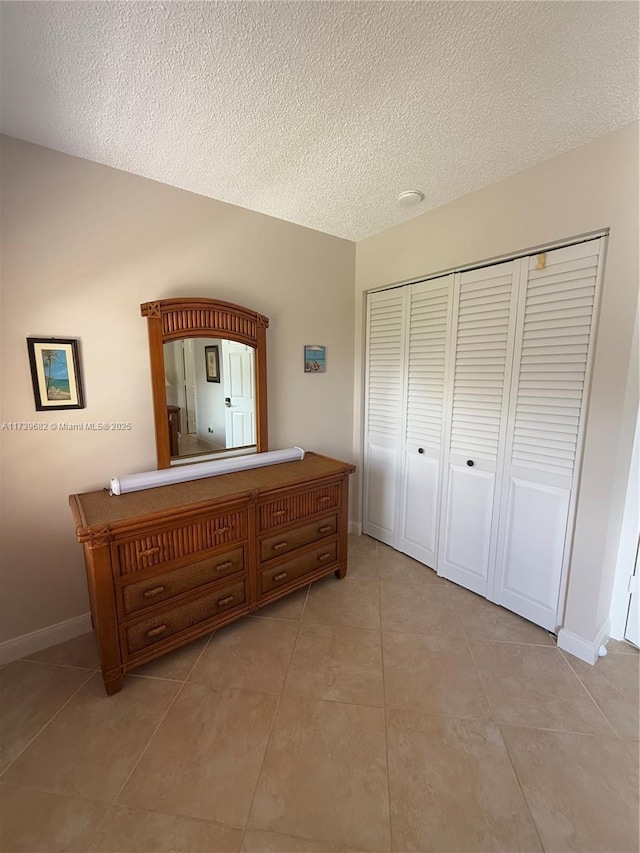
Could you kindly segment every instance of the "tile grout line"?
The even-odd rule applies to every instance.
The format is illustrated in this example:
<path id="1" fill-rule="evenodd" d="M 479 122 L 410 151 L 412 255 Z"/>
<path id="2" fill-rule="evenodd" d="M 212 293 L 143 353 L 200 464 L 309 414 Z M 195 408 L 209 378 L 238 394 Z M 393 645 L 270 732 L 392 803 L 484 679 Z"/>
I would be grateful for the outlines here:
<path id="1" fill-rule="evenodd" d="M 165 713 L 162 717 L 158 725 L 151 734 L 139 758 L 134 764 L 130 772 L 114 798 L 110 800 L 104 801 L 106 808 L 102 817 L 91 836 L 87 840 L 89 846 L 92 843 L 108 817 L 116 806 L 121 805 L 126 808 L 129 807 L 125 804 L 119 804 L 117 800 L 146 751 L 151 740 L 157 732 L 159 727 L 164 720 L 168 712 L 182 691 L 185 683 L 183 681 L 180 686 Z"/>
<path id="2" fill-rule="evenodd" d="M 385 760 L 387 784 L 387 797 L 389 820 L 389 831 L 390 851 L 393 851 L 393 833 L 391 817 L 391 801 L 390 796 L 391 790 L 389 764 L 389 755 L 387 721 L 387 706 L 384 667 L 383 623 L 382 618 L 381 589 L 382 580 L 380 575 L 379 556 L 380 551 L 378 542 L 374 540 L 376 542 L 375 549 L 375 559 L 378 594 L 378 604 L 380 624 L 379 625 L 380 648 L 381 654 L 381 668 L 383 699 L 384 738 L 385 742 Z M 372 706 L 360 706 L 363 707 L 374 707 Z M 356 704 L 354 703 L 344 703 L 347 704 Z"/>
<path id="3" fill-rule="evenodd" d="M 379 564 L 378 556 L 380 551 L 376 542 L 376 565 L 378 577 L 378 585 L 379 589 L 378 594 L 379 603 L 381 666 L 383 697 L 384 734 L 385 746 L 385 757 L 387 784 L 387 796 L 389 820 L 389 833 L 390 849 L 392 852 L 394 848 L 393 841 L 393 830 L 391 816 L 391 785 L 389 763 L 389 749 L 386 687 L 384 661 L 384 649 L 383 632 L 382 611 Z"/>
<path id="4" fill-rule="evenodd" d="M 555 648 L 554 644 L 550 643 L 538 643 L 524 642 L 516 640 L 508 640 L 486 639 L 479 637 L 469 637 L 469 639 L 476 640 L 477 642 L 488 643 L 511 646 L 515 645 L 520 646 L 525 646 L 533 648 Z"/>
<path id="5" fill-rule="evenodd" d="M 303 618 L 310 592 L 311 586 L 309 584 L 298 624 L 295 641 L 292 646 L 287 665 L 282 682 L 282 686 L 278 697 L 272 720 L 266 740 L 261 762 L 256 778 L 247 814 L 242 831 L 242 835 L 239 850 L 242 850 L 259 783 L 263 770 L 266 757 L 281 703 L 284 693 L 284 689 L 289 669 L 294 652 L 297 645 Z"/>
<path id="6" fill-rule="evenodd" d="M 628 641 L 624 641 L 625 645 L 629 646 L 632 651 L 622 651 L 618 649 L 607 649 L 608 655 L 615 657 L 620 655 L 625 656 L 630 656 L 639 657 L 639 649 L 634 646 Z M 615 641 L 618 642 L 623 642 L 621 641 Z"/>
<path id="7" fill-rule="evenodd" d="M 443 633 L 442 631 L 428 630 L 424 630 L 413 626 L 405 627 L 398 627 L 401 623 L 390 623 L 386 628 L 389 632 L 407 635 L 413 635 L 423 637 L 445 637 L 451 639 L 467 639 L 476 641 L 480 643 L 494 644 L 504 646 L 524 646 L 529 648 L 546 649 L 554 648 L 553 646 L 545 644 L 523 643 L 512 641 L 507 641 L 485 640 L 478 637 L 469 637 L 465 632 L 461 622 L 461 632 L 455 633 Z M 354 626 L 354 628 L 360 627 L 366 630 L 367 626 Z"/>
<path id="8" fill-rule="evenodd" d="M 452 597 L 451 590 L 449 590 L 449 599 L 460 629 L 461 631 L 461 635 L 464 640 L 471 657 L 473 665 L 488 703 L 492 713 L 493 713 L 493 709 L 480 678 L 479 672 L 472 654 L 469 642 L 469 638 L 466 632 L 464 623 L 455 601 L 455 593 Z M 447 590 L 450 586 L 448 582 Z"/>
<path id="9" fill-rule="evenodd" d="M 540 843 L 541 850 L 546 851 L 541 834 L 533 814 L 521 780 L 520 778 L 508 745 L 503 735 L 501 723 L 497 723 L 498 731 L 511 767 L 512 769 L 532 824 Z"/>
<path id="10" fill-rule="evenodd" d="M 200 652 L 197 656 L 186 677 L 184 681 L 185 684 L 188 683 L 190 678 L 197 666 L 203 656 L 207 650 L 217 632 L 218 629 L 214 629 L 210 634 L 206 642 Z"/>
<path id="11" fill-rule="evenodd" d="M 471 645 L 470 639 L 467 635 L 463 623 L 460 622 L 463 634 L 463 638 L 470 657 L 483 694 L 487 702 L 492 718 L 490 721 L 499 724 L 498 718 L 486 687 L 483 681 L 479 668 L 475 659 Z"/>
<path id="12" fill-rule="evenodd" d="M 166 710 L 162 715 L 159 721 L 151 733 L 139 757 L 135 762 L 117 793 L 109 802 L 111 806 L 120 804 L 117 801 L 146 752 L 150 744 L 153 739 L 186 685 L 186 681 L 174 681 L 172 683 L 179 685 L 175 695 L 168 705 Z"/>
<path id="13" fill-rule="evenodd" d="M 582 680 L 571 664 L 563 650 L 558 647 L 560 654 L 587 694 L 611 729 L 614 735 L 619 740 L 623 740 L 614 726 Z"/>
<path id="14" fill-rule="evenodd" d="M 37 660 L 30 658 L 21 658 L 13 662 L 19 662 L 29 664 L 33 664 L 41 666 L 52 666 L 63 669 L 67 669 L 80 670 L 95 673 L 101 671 L 99 666 L 95 667 L 89 666 L 83 666 L 72 664 L 67 664 L 55 662 Z"/>
<path id="15" fill-rule="evenodd" d="M 177 690 L 175 695 L 168 705 L 166 710 L 153 730 L 148 739 L 139 757 L 128 774 L 115 796 L 111 801 L 110 806 L 118 804 L 117 802 L 124 789 L 146 753 L 153 739 L 186 686 L 189 678 L 209 645 L 213 637 L 216 632 L 214 630 L 209 636 L 205 644 L 196 658 L 184 680 L 171 679 L 156 679 L 180 685 Z"/>
<path id="16" fill-rule="evenodd" d="M 480 671 L 474 656 L 470 641 L 465 632 L 464 626 L 461 622 L 466 644 L 477 676 L 493 717 L 495 726 L 498 730 L 504 749 L 511 767 L 532 825 L 539 841 L 541 850 L 545 852 L 545 847 L 537 824 L 534 818 L 531 808 L 515 765 L 507 744 L 503 736 L 501 725 L 481 676 Z"/>
<path id="17" fill-rule="evenodd" d="M 150 735 L 137 761 L 135 762 L 115 796 L 109 801 L 107 801 L 107 807 L 103 816 L 88 840 L 89 843 L 93 841 L 102 827 L 105 821 L 115 806 L 122 805 L 127 808 L 127 804 L 118 804 L 118 799 L 122 793 L 146 752 L 153 738 L 154 738 L 169 712 L 181 694 L 187 682 L 174 679 L 153 679 L 147 676 L 136 676 L 139 678 L 146 678 L 149 680 L 159 680 L 169 683 L 180 684 L 174 697 L 169 704 L 165 712 L 161 717 L 158 723 Z M 189 671 L 187 679 L 211 640 L 212 633 Z"/>
<path id="18" fill-rule="evenodd" d="M 75 697 L 89 682 L 95 675 L 96 671 L 91 671 L 85 680 L 69 697 L 47 721 L 28 742 L 25 746 L 7 766 L 0 774 L 0 781 L 4 776 L 15 763 L 34 742 L 44 731 L 59 715 Z"/>
<path id="19" fill-rule="evenodd" d="M 132 807 L 126 804 L 112 803 L 105 801 L 93 801 L 99 802 L 106 806 L 105 816 L 101 820 L 99 824 L 89 838 L 87 842 L 93 842 L 104 821 L 113 808 L 118 807 L 155 816 L 169 817 L 178 820 L 182 820 L 198 822 L 206 826 L 215 826 L 242 831 L 242 827 L 216 820 L 211 820 L 204 818 L 191 815 L 180 814 L 154 809 L 147 806 L 138 806 Z M 119 851 L 110 851 L 104 853 L 119 853 Z M 239 851 L 228 851 L 228 853 L 239 853 Z M 34 853 L 42 853 L 39 851 L 34 851 Z M 91 850 L 90 845 L 87 849 Z"/>

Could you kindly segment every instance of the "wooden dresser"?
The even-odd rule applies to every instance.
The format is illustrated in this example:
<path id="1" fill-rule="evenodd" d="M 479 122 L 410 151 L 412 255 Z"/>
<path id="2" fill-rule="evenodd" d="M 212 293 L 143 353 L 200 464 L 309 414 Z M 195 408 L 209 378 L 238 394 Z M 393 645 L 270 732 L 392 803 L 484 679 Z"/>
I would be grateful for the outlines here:
<path id="1" fill-rule="evenodd" d="M 105 688 L 109 695 L 120 690 L 125 673 L 332 572 L 342 579 L 347 570 L 348 478 L 355 466 L 310 452 L 301 460 L 111 497 L 106 490 L 70 496 L 78 541 L 83 543 L 91 604 L 92 620 L 98 643 Z"/>

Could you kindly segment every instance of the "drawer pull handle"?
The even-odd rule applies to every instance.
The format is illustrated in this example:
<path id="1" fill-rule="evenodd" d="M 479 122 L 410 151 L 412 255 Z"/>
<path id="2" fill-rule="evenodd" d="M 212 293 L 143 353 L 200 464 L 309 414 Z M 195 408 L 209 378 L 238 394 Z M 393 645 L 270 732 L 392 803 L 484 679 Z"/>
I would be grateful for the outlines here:
<path id="1" fill-rule="evenodd" d="M 282 517 L 286 515 L 286 510 L 280 510 L 278 511 L 274 511 L 272 514 L 274 518 L 278 518 Z"/>
<path id="2" fill-rule="evenodd" d="M 231 530 L 231 526 L 224 526 L 226 527 L 216 528 L 214 532 L 216 535 L 221 534 L 227 533 Z"/>
<path id="3" fill-rule="evenodd" d="M 147 590 L 143 594 L 144 597 L 147 598 L 155 597 L 163 592 L 165 588 L 164 586 L 157 586 L 157 587 Z"/>
<path id="4" fill-rule="evenodd" d="M 155 547 L 141 551 L 139 555 L 141 557 L 149 557 L 159 553 L 161 547 L 157 546 Z"/>
<path id="5" fill-rule="evenodd" d="M 319 528 L 318 531 L 320 533 L 326 533 L 331 531 L 333 526 L 329 525 L 325 525 L 325 526 Z"/>
<path id="6" fill-rule="evenodd" d="M 215 566 L 215 571 L 217 572 L 225 570 L 229 568 L 233 565 L 232 561 L 227 561 L 222 563 Z"/>
<path id="7" fill-rule="evenodd" d="M 233 595 L 229 595 L 227 596 L 222 598 L 217 601 L 217 605 L 221 607 L 226 605 L 230 603 L 234 600 L 234 596 Z"/>
<path id="8" fill-rule="evenodd" d="M 157 636 L 161 634 L 167 630 L 167 626 L 163 624 L 163 625 L 158 626 L 147 631 L 147 636 L 150 638 Z"/>
<path id="9" fill-rule="evenodd" d="M 321 562 L 325 562 L 330 559 L 331 559 L 332 555 L 329 553 L 325 553 L 318 556 L 318 560 Z"/>
<path id="10" fill-rule="evenodd" d="M 319 503 L 326 503 L 330 501 L 332 499 L 328 496 L 322 496 L 324 497 L 320 497 L 318 500 Z"/>
<path id="11" fill-rule="evenodd" d="M 272 546 L 274 551 L 278 551 L 283 549 L 284 548 L 288 547 L 288 542 L 284 541 L 275 544 Z"/>
<path id="12" fill-rule="evenodd" d="M 277 574 L 273 577 L 274 582 L 278 582 L 288 577 L 288 572 L 282 572 L 278 574 Z"/>

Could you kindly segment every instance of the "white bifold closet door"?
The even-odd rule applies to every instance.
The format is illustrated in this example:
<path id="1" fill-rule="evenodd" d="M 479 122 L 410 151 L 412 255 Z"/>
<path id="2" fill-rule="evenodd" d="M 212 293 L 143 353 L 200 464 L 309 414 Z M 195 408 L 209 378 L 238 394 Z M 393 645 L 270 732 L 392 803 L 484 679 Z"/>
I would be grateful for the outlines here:
<path id="1" fill-rule="evenodd" d="M 555 630 L 563 571 L 570 556 L 573 510 L 576 499 L 580 448 L 585 418 L 589 357 L 593 344 L 593 323 L 602 239 L 546 252 L 538 268 L 538 256 L 520 260 L 520 295 L 516 323 L 516 339 L 504 455 L 505 465 L 501 505 L 498 517 L 499 532 L 493 593 L 490 597 L 507 608 L 548 629 Z"/>
<path id="2" fill-rule="evenodd" d="M 453 274 L 411 286 L 409 290 L 406 395 L 404 406 L 406 417 L 401 454 L 401 478 L 397 549 L 435 569 L 436 565 L 445 423 L 445 395 L 448 337 L 453 298 Z"/>
<path id="3" fill-rule="evenodd" d="M 364 508 L 363 531 L 382 542 L 396 547 L 401 440 L 405 418 L 403 410 L 405 394 L 405 329 L 407 288 L 398 288 L 371 294 L 368 299 L 367 336 L 364 467 Z"/>
<path id="4" fill-rule="evenodd" d="M 444 508 L 437 569 L 439 574 L 482 595 L 487 596 L 490 570 L 494 560 L 497 531 L 494 524 L 499 500 L 499 485 L 502 472 L 501 453 L 503 447 L 514 340 L 514 306 L 517 295 L 516 279 L 519 261 L 512 261 L 456 275 L 454 306 L 455 324 L 450 344 L 451 364 L 448 380 L 451 391 L 448 402 L 445 454 L 446 475 L 443 491 Z"/>
<path id="5" fill-rule="evenodd" d="M 436 563 L 444 432 L 446 361 L 453 293 L 453 274 L 406 287 L 370 294 L 368 302 L 365 449 L 364 532 L 434 568 Z"/>

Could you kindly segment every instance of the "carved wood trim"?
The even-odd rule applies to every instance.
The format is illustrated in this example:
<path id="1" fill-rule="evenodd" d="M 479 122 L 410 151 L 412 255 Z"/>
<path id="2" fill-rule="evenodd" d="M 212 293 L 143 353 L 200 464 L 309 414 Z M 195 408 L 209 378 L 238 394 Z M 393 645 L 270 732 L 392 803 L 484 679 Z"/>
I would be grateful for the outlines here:
<path id="1" fill-rule="evenodd" d="M 155 301 L 153 302 L 143 303 L 141 306 L 141 312 L 143 316 L 157 318 L 161 317 L 161 310 L 159 301 Z"/>
<path id="2" fill-rule="evenodd" d="M 245 509 L 236 512 L 216 516 L 189 524 L 165 530 L 159 530 L 126 542 L 119 543 L 117 549 L 120 574 L 128 574 L 166 563 L 186 556 L 199 553 L 226 544 L 243 541 L 247 536 L 247 515 Z"/>
<path id="3" fill-rule="evenodd" d="M 91 550 L 107 545 L 112 539 L 111 529 L 109 525 L 99 528 L 77 529 L 77 538 L 79 542 L 85 544 Z"/>
<path id="4" fill-rule="evenodd" d="M 258 508 L 259 527 L 260 531 L 264 532 L 303 518 L 326 512 L 339 507 L 341 498 L 341 483 L 331 483 L 325 486 L 307 491 L 300 491 L 293 495 L 283 497 L 263 503 Z"/>
<path id="5" fill-rule="evenodd" d="M 241 306 L 212 299 L 202 298 L 189 299 L 175 298 L 140 304 L 141 314 L 148 318 L 160 318 L 162 322 L 162 343 L 186 337 L 214 337 L 218 335 L 239 341 L 255 347 L 258 343 L 258 328 L 269 328 L 269 318 Z"/>

